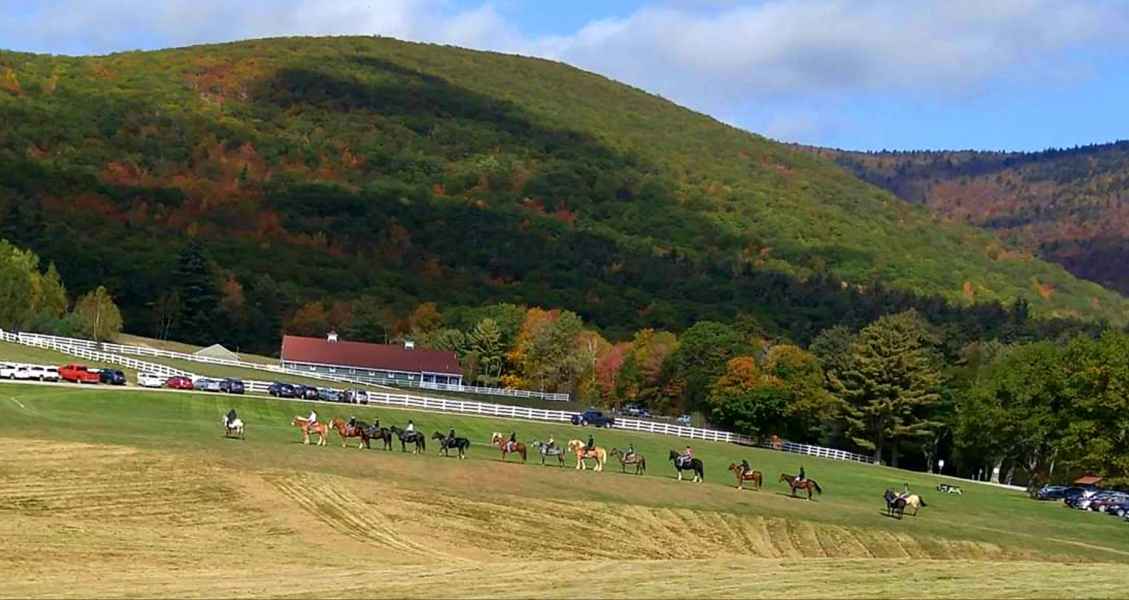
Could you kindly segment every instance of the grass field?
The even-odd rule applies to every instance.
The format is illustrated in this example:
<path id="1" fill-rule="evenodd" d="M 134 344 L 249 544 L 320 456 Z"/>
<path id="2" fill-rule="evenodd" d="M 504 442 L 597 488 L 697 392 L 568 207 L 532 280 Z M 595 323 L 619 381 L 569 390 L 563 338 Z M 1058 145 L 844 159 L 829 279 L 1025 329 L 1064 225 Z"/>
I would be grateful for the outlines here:
<path id="1" fill-rule="evenodd" d="M 935 597 L 1122 596 L 1129 573 L 1129 527 L 1113 518 L 1031 501 L 1018 493 L 969 483 L 962 498 L 929 493 L 938 479 L 875 466 L 846 464 L 730 445 L 694 442 L 695 452 L 706 461 L 706 484 L 675 481 L 665 455 L 679 439 L 598 429 L 597 443 L 610 447 L 632 442 L 650 459 L 649 476 L 622 475 L 612 463 L 604 473 L 498 461 L 498 453 L 484 445 L 491 432 L 516 430 L 520 439 L 584 437 L 589 432 L 572 426 L 355 407 L 358 417 L 402 424 L 410 417 L 426 433 L 453 427 L 473 441 L 468 461 L 394 451 L 343 449 L 334 433 L 327 448 L 302 446 L 288 419 L 309 409 L 304 403 L 196 394 L 128 392 L 12 384 L 0 387 L 0 532 L 7 543 L 0 565 L 9 576 L 0 596 L 287 596 L 324 595 L 730 597 L 766 596 L 815 597 Z M 881 491 L 906 481 L 930 503 L 918 517 L 897 521 L 881 515 Z M 775 479 L 780 471 L 794 472 L 801 461 L 826 492 L 813 502 L 790 499 Z M 724 466 L 743 457 L 767 475 L 765 490 L 737 492 Z M 232 402 L 248 424 L 247 441 L 223 440 L 217 422 Z M 326 406 L 320 412 L 325 419 L 344 407 Z"/>

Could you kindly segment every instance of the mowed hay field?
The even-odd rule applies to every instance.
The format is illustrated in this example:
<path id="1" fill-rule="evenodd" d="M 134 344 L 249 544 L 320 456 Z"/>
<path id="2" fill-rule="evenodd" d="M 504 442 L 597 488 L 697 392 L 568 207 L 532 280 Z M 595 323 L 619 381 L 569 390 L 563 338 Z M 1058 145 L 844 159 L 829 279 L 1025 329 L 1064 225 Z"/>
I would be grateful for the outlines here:
<path id="1" fill-rule="evenodd" d="M 1041 596 L 1124 597 L 1129 576 L 1129 527 L 1115 519 L 1030 501 L 1021 494 L 969 483 L 965 497 L 944 497 L 930 491 L 938 479 L 874 466 L 852 465 L 730 445 L 694 442 L 695 452 L 706 461 L 706 484 L 674 481 L 666 454 L 682 440 L 596 429 L 597 443 L 611 448 L 631 441 L 649 458 L 649 476 L 622 475 L 612 462 L 603 474 L 540 466 L 532 455 L 527 465 L 499 463 L 499 453 L 485 446 L 491 432 L 516 430 L 520 439 L 585 437 L 590 430 L 562 425 L 344 406 L 318 406 L 324 420 L 353 408 L 359 418 L 403 425 L 411 417 L 427 433 L 454 427 L 473 441 L 469 461 L 438 457 L 432 445 L 423 456 L 377 450 L 344 449 L 334 433 L 328 447 L 303 446 L 289 419 L 308 410 L 306 403 L 200 394 L 154 393 L 7 384 L 0 386 L 0 528 L 6 546 L 0 564 L 7 579 L 0 596 L 402 596 L 525 597 L 533 596 L 712 597 L 1018 597 Z M 898 521 L 882 516 L 881 491 L 906 481 L 930 503 L 919 516 Z M 826 492 L 813 502 L 790 499 L 775 479 L 781 470 L 794 471 L 801 461 Z M 767 476 L 765 490 L 738 492 L 724 467 L 743 456 Z M 223 440 L 218 419 L 233 404 L 248 423 L 247 440 Z"/>

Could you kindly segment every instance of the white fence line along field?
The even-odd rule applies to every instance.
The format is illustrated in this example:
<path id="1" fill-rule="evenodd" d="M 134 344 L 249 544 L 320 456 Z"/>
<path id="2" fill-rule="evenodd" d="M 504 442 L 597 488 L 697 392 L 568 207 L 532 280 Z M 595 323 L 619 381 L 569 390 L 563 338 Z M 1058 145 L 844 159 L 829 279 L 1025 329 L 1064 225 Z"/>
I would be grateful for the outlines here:
<path id="1" fill-rule="evenodd" d="M 410 395 L 367 391 L 367 400 L 363 404 L 375 404 L 407 409 L 554 422 L 570 422 L 575 413 L 571 412 Z M 164 376 L 182 376 L 197 378 L 195 374 L 162 365 L 135 360 L 121 355 L 91 350 L 98 344 L 84 340 L 82 345 L 68 344 L 69 339 L 35 334 L 16 334 L 0 331 L 0 340 L 48 348 L 90 360 L 109 362 Z M 774 448 L 770 442 L 760 442 L 750 437 L 722 431 L 627 418 L 616 418 L 612 426 L 618 429 L 700 440 Z M 783 441 L 777 448 L 786 452 L 873 465 L 872 457 L 840 450 Z M 243 380 L 247 392 L 267 395 L 272 382 L 255 380 Z M 321 377 L 325 380 L 356 384 L 362 382 L 341 378 Z M 298 401 L 335 404 L 327 401 L 292 399 Z M 278 368 L 281 374 L 306 375 L 301 373 L 294 373 Z M 105 344 L 105 348 L 122 346 Z"/>
<path id="2" fill-rule="evenodd" d="M 19 334 L 26 336 L 32 336 L 56 343 L 127 355 L 160 357 L 216 365 L 258 370 L 287 375 L 359 385 L 383 385 L 378 382 L 297 369 L 286 369 L 281 366 L 239 360 L 216 358 L 187 353 L 171 351 L 140 346 L 116 344 L 105 342 L 100 344 L 95 341 L 38 334 Z M 395 385 L 440 391 L 538 399 L 567 402 L 570 398 L 569 394 L 475 386 L 396 381 Z"/>

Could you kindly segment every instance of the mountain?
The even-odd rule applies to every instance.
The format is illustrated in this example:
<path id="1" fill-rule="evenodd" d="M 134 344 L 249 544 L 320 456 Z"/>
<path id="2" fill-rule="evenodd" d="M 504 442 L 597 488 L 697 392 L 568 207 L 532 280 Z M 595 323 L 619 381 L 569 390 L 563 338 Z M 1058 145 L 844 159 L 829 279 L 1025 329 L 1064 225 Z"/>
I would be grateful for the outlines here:
<path id="1" fill-rule="evenodd" d="M 1066 268 L 1072 274 L 1129 294 L 1129 271 L 1124 267 L 1129 258 L 1129 140 L 1114 143 L 1029 153 L 960 151 L 860 153 L 815 148 L 816 153 L 833 159 L 859 177 L 882 187 L 911 202 L 925 205 L 935 214 L 947 220 L 975 225 L 995 232 L 1001 239 Z"/>
<path id="2" fill-rule="evenodd" d="M 503 301 L 572 309 L 615 337 L 642 327 L 682 328 L 698 320 L 750 316 L 802 338 L 854 314 L 881 312 L 886 304 L 1010 302 L 1025 297 L 1034 315 L 1126 320 L 1126 299 L 1012 248 L 975 227 L 950 223 L 856 178 L 825 158 L 745 132 L 623 84 L 555 62 L 380 38 L 275 39 L 81 58 L 2 52 L 0 60 L 0 234 L 55 263 L 73 292 L 105 284 L 121 305 L 129 332 L 164 331 L 184 304 L 252 307 L 252 315 L 285 316 L 310 300 L 345 301 L 353 310 L 377 305 L 399 315 L 423 300 L 456 307 Z M 221 322 L 196 318 L 191 327 L 229 331 Z"/>

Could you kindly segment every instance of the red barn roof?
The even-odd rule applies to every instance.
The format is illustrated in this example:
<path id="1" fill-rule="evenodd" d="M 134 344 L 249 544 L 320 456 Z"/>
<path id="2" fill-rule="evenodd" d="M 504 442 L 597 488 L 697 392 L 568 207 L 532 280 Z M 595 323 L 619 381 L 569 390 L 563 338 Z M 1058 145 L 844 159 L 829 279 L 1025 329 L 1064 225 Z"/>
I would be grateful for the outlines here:
<path id="1" fill-rule="evenodd" d="M 423 372 L 456 375 L 462 374 L 457 356 L 454 352 L 423 349 L 406 349 L 402 346 L 341 341 L 285 335 L 283 339 L 280 358 L 285 362 L 294 362 L 408 372 Z"/>

